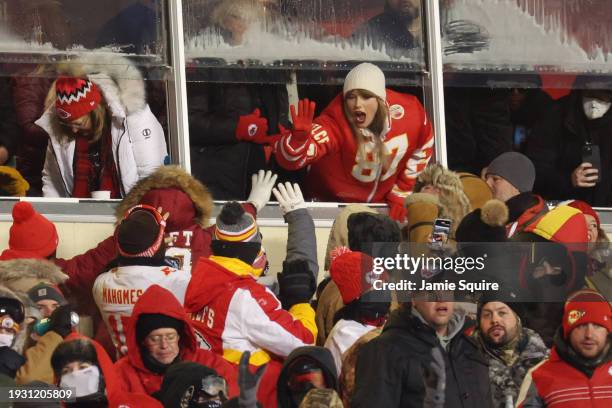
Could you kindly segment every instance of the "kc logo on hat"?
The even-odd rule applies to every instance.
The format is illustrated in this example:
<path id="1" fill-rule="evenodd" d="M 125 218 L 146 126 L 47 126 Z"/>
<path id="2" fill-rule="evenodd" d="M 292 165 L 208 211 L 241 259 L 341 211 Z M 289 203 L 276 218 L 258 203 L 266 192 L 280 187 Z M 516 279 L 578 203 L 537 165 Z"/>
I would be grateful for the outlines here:
<path id="1" fill-rule="evenodd" d="M 585 313 L 584 311 L 577 310 L 573 310 L 568 313 L 568 322 L 571 326 L 572 325 L 586 314 Z"/>

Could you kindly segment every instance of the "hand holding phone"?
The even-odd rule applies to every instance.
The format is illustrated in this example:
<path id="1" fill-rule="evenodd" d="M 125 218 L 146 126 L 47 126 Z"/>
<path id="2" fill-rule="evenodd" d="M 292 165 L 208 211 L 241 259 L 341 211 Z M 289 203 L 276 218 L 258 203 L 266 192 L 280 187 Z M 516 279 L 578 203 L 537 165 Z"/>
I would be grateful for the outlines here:
<path id="1" fill-rule="evenodd" d="M 451 230 L 452 220 L 448 219 L 441 218 L 437 218 L 434 222 L 433 231 L 432 230 L 430 245 L 432 249 L 442 249 L 443 245 L 447 242 Z"/>

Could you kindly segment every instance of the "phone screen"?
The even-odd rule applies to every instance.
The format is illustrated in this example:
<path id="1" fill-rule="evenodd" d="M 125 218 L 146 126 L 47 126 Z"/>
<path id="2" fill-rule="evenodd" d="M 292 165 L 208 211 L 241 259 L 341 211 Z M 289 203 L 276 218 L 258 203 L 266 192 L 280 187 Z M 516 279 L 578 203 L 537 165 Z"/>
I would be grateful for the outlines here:
<path id="1" fill-rule="evenodd" d="M 437 218 L 434 222 L 431 241 L 432 247 L 437 248 L 441 248 L 447 241 L 450 234 L 451 227 L 452 221 L 448 219 Z"/>

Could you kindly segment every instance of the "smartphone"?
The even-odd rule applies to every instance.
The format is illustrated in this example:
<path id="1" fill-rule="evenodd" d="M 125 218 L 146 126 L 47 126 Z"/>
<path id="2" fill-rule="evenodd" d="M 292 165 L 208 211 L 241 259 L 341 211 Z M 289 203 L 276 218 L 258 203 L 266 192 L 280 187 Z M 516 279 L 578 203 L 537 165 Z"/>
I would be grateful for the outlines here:
<path id="1" fill-rule="evenodd" d="M 431 242 L 431 247 L 437 249 L 442 249 L 442 247 L 447 241 L 450 234 L 452 222 L 450 219 L 438 218 L 434 220 Z"/>
<path id="2" fill-rule="evenodd" d="M 582 148 L 582 163 L 591 163 L 592 167 L 598 170 L 601 176 L 601 159 L 599 146 L 590 143 L 586 143 Z"/>

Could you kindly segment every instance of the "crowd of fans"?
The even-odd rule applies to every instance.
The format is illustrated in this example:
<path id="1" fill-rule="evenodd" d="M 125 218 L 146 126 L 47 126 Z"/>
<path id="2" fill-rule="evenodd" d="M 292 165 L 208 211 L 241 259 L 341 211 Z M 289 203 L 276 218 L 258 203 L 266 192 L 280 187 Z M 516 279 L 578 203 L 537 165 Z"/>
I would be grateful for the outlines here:
<path id="1" fill-rule="evenodd" d="M 73 389 L 76 398 L 62 404 L 75 407 L 392 407 L 604 407 L 612 403 L 612 269 L 607 236 L 593 207 L 612 204 L 610 87 L 580 77 L 570 94 L 555 101 L 543 91 L 447 90 L 449 168 L 430 162 L 434 149 L 434 130 L 418 97 L 388 88 L 381 68 L 364 62 L 347 73 L 342 90 L 324 109 L 308 98 L 290 106 L 285 86 L 254 85 L 234 71 L 229 84 L 188 83 L 193 175 L 169 164 L 164 128 L 148 101 L 145 82 L 138 68 L 125 58 L 81 57 L 47 75 L 21 76 L 0 83 L 0 93 L 12 93 L 15 104 L 1 104 L 12 109 L 0 133 L 0 188 L 2 195 L 118 199 L 114 234 L 83 254 L 66 260 L 56 257 L 60 237 L 54 225 L 25 200 L 14 205 L 8 246 L 0 256 L 0 386 Z M 375 257 L 423 253 L 448 257 L 486 257 L 485 267 L 465 278 L 499 283 L 498 290 L 478 290 L 468 296 L 452 289 L 421 289 L 455 281 L 463 272 L 423 267 L 416 272 L 417 289 L 379 292 L 371 282 Z M 384 11 L 354 33 L 354 40 L 390 45 L 395 52 L 419 46 L 420 14 L 413 1 L 388 0 Z M 271 271 L 257 218 L 273 194 L 289 230 L 282 271 Z M 360 203 L 343 206 L 331 229 L 322 273 L 319 268 L 315 228 L 306 200 L 389 204 L 388 216 Z M 244 21 L 262 4 L 219 1 L 210 23 L 233 46 L 243 41 Z M 214 225 L 209 225 L 214 199 L 235 200 L 224 203 Z M 384 281 L 400 282 L 403 274 L 385 266 Z M 117 18 L 108 32 L 118 32 L 123 20 Z M 91 331 L 82 323 L 91 316 Z"/>

